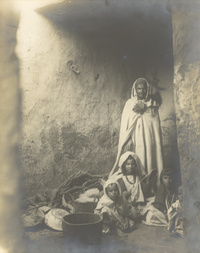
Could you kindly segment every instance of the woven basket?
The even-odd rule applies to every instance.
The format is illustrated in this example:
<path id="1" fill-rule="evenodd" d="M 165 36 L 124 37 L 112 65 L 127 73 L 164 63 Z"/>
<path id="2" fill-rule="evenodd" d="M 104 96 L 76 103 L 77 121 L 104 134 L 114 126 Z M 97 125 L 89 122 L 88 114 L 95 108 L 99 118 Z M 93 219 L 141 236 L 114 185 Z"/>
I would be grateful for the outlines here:
<path id="1" fill-rule="evenodd" d="M 83 203 L 75 201 L 73 202 L 73 206 L 75 209 L 75 213 L 86 212 L 93 213 L 95 208 L 96 208 L 97 204 L 96 202 L 87 202 Z"/>

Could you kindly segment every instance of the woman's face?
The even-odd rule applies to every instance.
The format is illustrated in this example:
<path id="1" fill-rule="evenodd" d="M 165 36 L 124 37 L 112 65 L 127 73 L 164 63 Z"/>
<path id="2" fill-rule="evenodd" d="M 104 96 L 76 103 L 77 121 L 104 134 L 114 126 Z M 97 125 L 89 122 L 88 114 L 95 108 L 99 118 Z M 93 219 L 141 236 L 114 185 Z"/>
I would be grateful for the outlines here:
<path id="1" fill-rule="evenodd" d="M 106 189 L 107 193 L 107 195 L 111 200 L 116 201 L 119 197 L 119 191 L 118 187 L 116 183 L 112 183 L 114 184 L 109 184 Z"/>
<path id="2" fill-rule="evenodd" d="M 140 99 L 141 100 L 146 98 L 147 90 L 147 84 L 143 83 L 138 83 L 140 84 L 137 84 L 135 88 L 136 88 L 136 91 L 138 99 Z"/>
<path id="3" fill-rule="evenodd" d="M 163 175 L 162 177 L 162 181 L 163 183 L 166 187 L 170 187 L 172 183 L 172 179 L 171 176 L 167 175 Z"/>
<path id="4" fill-rule="evenodd" d="M 135 175 L 137 172 L 137 165 L 134 159 L 132 158 L 128 158 L 126 161 L 124 166 L 125 170 L 125 174 L 128 175 Z"/>

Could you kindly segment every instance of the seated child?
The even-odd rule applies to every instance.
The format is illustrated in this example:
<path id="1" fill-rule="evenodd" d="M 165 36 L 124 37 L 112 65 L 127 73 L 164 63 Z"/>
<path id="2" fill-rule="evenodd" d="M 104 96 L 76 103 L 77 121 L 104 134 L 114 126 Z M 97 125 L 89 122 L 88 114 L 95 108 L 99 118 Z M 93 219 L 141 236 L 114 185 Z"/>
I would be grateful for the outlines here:
<path id="1" fill-rule="evenodd" d="M 145 224 L 149 225 L 160 226 L 167 226 L 168 219 L 167 218 L 167 212 L 176 199 L 176 193 L 172 178 L 172 171 L 169 169 L 165 169 L 161 172 L 160 179 L 160 184 L 158 188 L 158 190 L 156 194 L 154 203 L 147 208 L 146 219 Z"/>
<path id="2" fill-rule="evenodd" d="M 168 216 L 168 230 L 171 232 L 175 232 L 173 233 L 180 235 L 182 238 L 183 236 L 183 194 L 181 185 L 178 189 L 177 199 L 171 206 L 168 210 L 167 214 Z"/>
<path id="3" fill-rule="evenodd" d="M 95 210 L 95 213 L 99 214 L 103 216 L 103 233 L 110 233 L 117 228 L 118 228 L 122 231 L 127 232 L 134 228 L 134 221 L 130 219 L 131 217 L 132 212 L 131 211 L 131 207 L 127 201 L 123 196 L 121 193 L 121 190 L 119 184 L 114 180 L 110 179 L 104 183 L 104 194 L 99 201 Z"/>
<path id="4" fill-rule="evenodd" d="M 120 158 L 119 163 L 119 168 L 117 172 L 110 177 L 115 179 L 120 185 L 122 192 L 122 193 L 131 204 L 136 208 L 137 212 L 137 214 L 135 211 L 135 220 L 137 219 L 141 219 L 143 215 L 143 210 L 146 204 L 146 200 L 145 199 L 148 194 L 147 193 L 148 189 L 150 191 L 148 184 L 147 185 L 145 181 L 149 179 L 149 175 L 145 175 L 144 167 L 143 167 L 139 158 L 135 153 L 128 151 L 123 154 Z M 143 194 L 146 193 L 145 195 Z"/>

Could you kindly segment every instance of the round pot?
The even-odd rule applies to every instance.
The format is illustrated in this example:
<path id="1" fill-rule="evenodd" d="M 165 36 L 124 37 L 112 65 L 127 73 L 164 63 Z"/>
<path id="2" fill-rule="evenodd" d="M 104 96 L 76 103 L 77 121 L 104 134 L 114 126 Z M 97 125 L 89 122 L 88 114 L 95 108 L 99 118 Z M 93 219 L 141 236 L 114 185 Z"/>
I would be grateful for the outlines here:
<path id="1" fill-rule="evenodd" d="M 63 217 L 62 222 L 64 238 L 69 242 L 72 243 L 95 244 L 97 244 L 101 242 L 102 232 L 102 217 L 99 215 L 92 213 L 77 213 L 73 214 L 70 214 Z"/>

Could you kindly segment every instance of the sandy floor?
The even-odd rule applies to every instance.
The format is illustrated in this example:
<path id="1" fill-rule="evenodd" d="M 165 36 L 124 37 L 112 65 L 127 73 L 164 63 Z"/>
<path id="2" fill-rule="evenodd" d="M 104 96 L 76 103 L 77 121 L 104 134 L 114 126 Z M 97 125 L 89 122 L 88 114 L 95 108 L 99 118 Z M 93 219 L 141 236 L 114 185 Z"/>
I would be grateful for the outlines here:
<path id="1" fill-rule="evenodd" d="M 121 233 L 120 235 L 112 235 L 103 236 L 102 241 L 100 245 L 70 245 L 65 243 L 62 232 L 58 232 L 50 229 L 43 225 L 41 226 L 25 232 L 25 239 L 28 247 L 27 252 L 30 253 L 47 253 L 45 252 L 52 253 L 99 253 L 103 252 L 110 253 L 136 253 L 134 252 L 143 253 L 149 252 L 154 253 L 170 253 L 179 252 L 183 253 L 186 252 L 185 249 L 184 239 L 179 237 L 175 237 L 168 233 L 167 228 L 159 227 L 152 227 L 146 226 L 142 224 L 138 224 L 135 230 L 128 234 Z"/>

